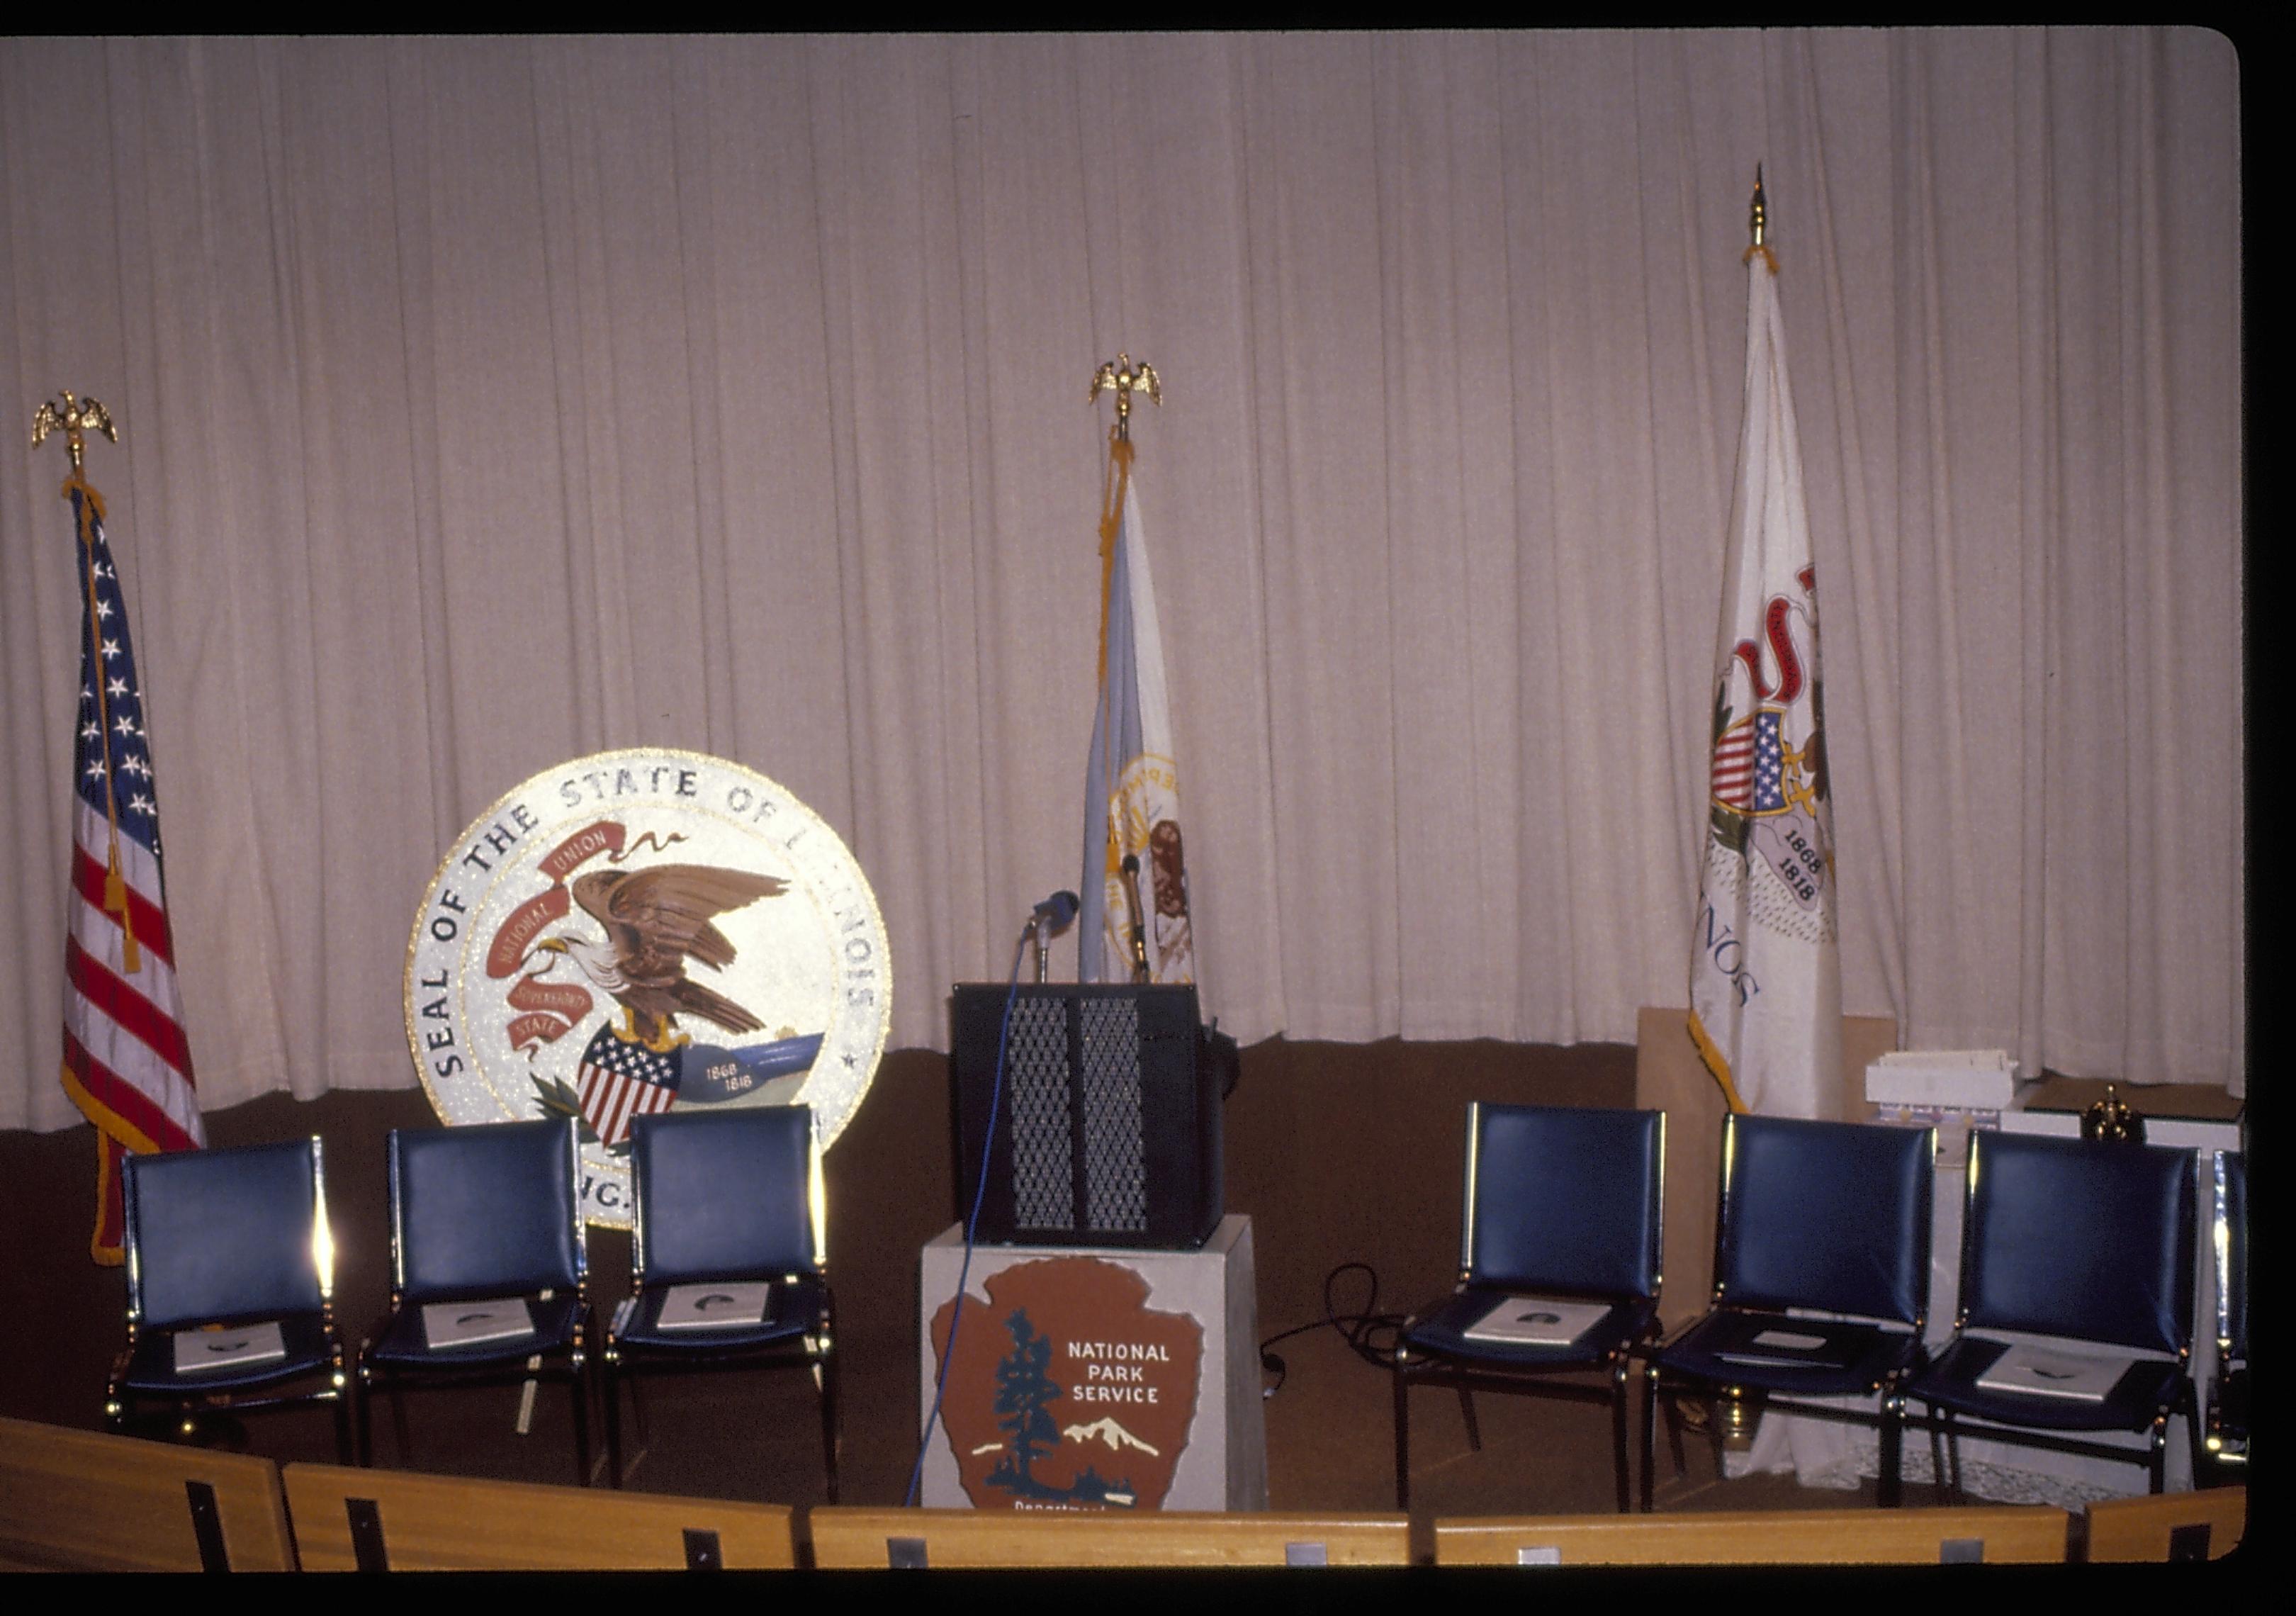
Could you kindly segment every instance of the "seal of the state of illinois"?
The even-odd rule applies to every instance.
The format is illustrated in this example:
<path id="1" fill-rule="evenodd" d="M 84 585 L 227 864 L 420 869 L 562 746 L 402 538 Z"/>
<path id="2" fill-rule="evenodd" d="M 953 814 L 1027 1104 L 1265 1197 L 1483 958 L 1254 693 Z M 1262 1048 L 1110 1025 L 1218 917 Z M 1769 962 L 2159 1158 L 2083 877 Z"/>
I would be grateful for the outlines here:
<path id="1" fill-rule="evenodd" d="M 422 1083 L 441 1119 L 451 1126 L 573 1115 L 580 1120 L 585 1218 L 615 1227 L 630 1223 L 627 1136 L 632 1117 L 676 1108 L 806 1103 L 825 1150 L 851 1120 L 872 1080 L 890 1028 L 891 979 L 884 923 L 864 873 L 837 833 L 783 788 L 745 767 L 701 753 L 635 749 L 589 755 L 533 775 L 474 820 L 441 863 L 416 915 L 404 982 L 410 1048 Z"/>

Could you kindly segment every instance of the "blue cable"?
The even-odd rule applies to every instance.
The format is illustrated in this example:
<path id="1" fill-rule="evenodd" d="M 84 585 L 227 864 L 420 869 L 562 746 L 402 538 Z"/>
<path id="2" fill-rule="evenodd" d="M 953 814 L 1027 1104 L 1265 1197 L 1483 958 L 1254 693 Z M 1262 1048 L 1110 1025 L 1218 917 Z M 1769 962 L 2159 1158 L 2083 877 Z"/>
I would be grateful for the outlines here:
<path id="1" fill-rule="evenodd" d="M 967 1222 L 964 1249 L 949 1334 L 938 1375 L 933 1403 L 923 1429 L 904 1506 L 917 1505 L 923 1463 L 940 1413 L 948 1373 L 954 1359 L 966 1296 L 966 1288 L 1000 1108 L 1011 1017 L 1016 1003 L 1022 959 L 1026 957 L 1029 938 L 1025 934 L 1014 961 L 1007 998 L 1000 1025 L 998 1049 L 992 1086 L 992 1099 L 976 1181 L 976 1192 Z"/>

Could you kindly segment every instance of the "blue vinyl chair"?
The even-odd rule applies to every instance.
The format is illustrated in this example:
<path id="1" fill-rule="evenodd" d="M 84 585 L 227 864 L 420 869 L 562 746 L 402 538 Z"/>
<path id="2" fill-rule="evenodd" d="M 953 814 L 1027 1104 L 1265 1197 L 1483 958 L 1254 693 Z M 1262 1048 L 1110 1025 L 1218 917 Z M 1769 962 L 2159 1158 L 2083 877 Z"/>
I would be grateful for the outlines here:
<path id="1" fill-rule="evenodd" d="M 1929 1295 L 1936 1131 L 1733 1114 L 1724 1118 L 1713 1300 L 1710 1309 L 1649 1355 L 1646 1372 L 1668 1415 L 1677 1473 L 1682 1468 L 1676 1406 L 1682 1393 L 1766 1403 L 1784 1411 L 1879 1427 L 1881 1504 L 1898 1504 L 1904 1378 L 1926 1363 L 1922 1342 Z M 1655 1439 L 1645 1423 L 1643 1507 L 1651 1507 Z M 1808 1400 L 1849 1397 L 1878 1399 L 1872 1411 Z M 1724 1421 L 1711 1422 L 1719 1473 Z"/>
<path id="2" fill-rule="evenodd" d="M 2208 1408 L 2204 1445 L 2209 1458 L 2218 1466 L 2246 1467 L 2249 1448 L 2248 1250 L 2244 1153 L 2217 1152 L 2212 1160 L 2213 1198 L 2211 1243 L 2217 1285 L 2215 1375 Z"/>
<path id="3" fill-rule="evenodd" d="M 578 1207 L 579 1144 L 575 1121 L 570 1119 L 391 1132 L 387 1140 L 392 1253 L 391 1303 L 357 1353 L 359 1461 L 372 1464 L 371 1399 L 379 1390 L 390 1395 L 401 1460 L 409 1451 L 402 1390 L 414 1385 L 458 1387 L 512 1384 L 539 1378 L 563 1379 L 570 1387 L 578 1471 L 583 1484 L 589 1482 L 589 1350 L 592 1325 L 582 1222 Z M 527 1333 L 457 1343 L 451 1341 L 453 1304 L 499 1303 L 514 1328 L 522 1314 Z"/>
<path id="4" fill-rule="evenodd" d="M 1406 1320 L 1391 1362 L 1397 1508 L 1409 1504 L 1408 1392 L 1416 1384 L 1456 1389 L 1472 1448 L 1481 1448 L 1472 1397 L 1479 1390 L 1606 1402 L 1611 1406 L 1617 1508 L 1630 1509 L 1627 1390 L 1631 1351 L 1656 1334 L 1661 1262 L 1664 1115 L 1660 1112 L 1556 1108 L 1473 1103 L 1468 1111 L 1459 1276 L 1453 1292 Z M 1538 1344 L 1474 1338 L 1506 1304 L 1526 1298 L 1597 1306 L 1601 1311 L 1566 1344 Z M 1650 1419 L 1649 1390 L 1644 1383 L 1644 1419 Z"/>
<path id="5" fill-rule="evenodd" d="M 2146 1465 L 2154 1494 L 2164 1488 L 2167 1429 L 2172 1415 L 2186 1415 L 2198 1464 L 2197 1407 L 2191 1374 L 2195 1204 L 2192 1152 L 2136 1144 L 1980 1131 L 1971 1135 L 1956 1323 L 1951 1341 L 1906 1383 L 1907 1397 L 1925 1406 L 1933 1448 L 1941 1436 L 1951 1449 L 1953 1492 L 1959 1494 L 1956 1415 L 1986 1422 L 1975 1433 L 1992 1440 Z M 1980 1383 L 2017 1342 L 2017 1337 L 2129 1355 L 2126 1368 L 2098 1401 L 2000 1389 Z M 2142 1450 L 2100 1442 L 2096 1436 L 2117 1431 L 2150 1435 Z"/>
<path id="6" fill-rule="evenodd" d="M 231 1414 L 316 1402 L 332 1405 L 339 1456 L 347 1464 L 351 1453 L 348 1366 L 332 1309 L 332 1240 L 324 1202 L 322 1141 L 314 1136 L 283 1144 L 128 1157 L 124 1163 L 125 1255 L 127 1287 L 127 1339 L 108 1377 L 106 1416 L 112 1430 L 125 1430 L 150 1407 L 168 1408 L 190 1424 L 201 1413 Z M 204 1368 L 193 1360 L 196 1352 L 261 1339 L 275 1325 L 279 1350 L 261 1357 L 220 1358 Z"/>
<path id="7" fill-rule="evenodd" d="M 601 1354 L 611 1482 L 622 1485 L 619 1386 L 621 1379 L 661 1373 L 799 1367 L 810 1369 L 819 1395 L 828 1503 L 838 1502 L 839 1419 L 832 1298 L 826 1269 L 820 1156 L 809 1107 L 789 1105 L 673 1111 L 632 1118 L 630 1136 L 633 1194 L 633 1294 L 617 1308 L 605 1333 Z M 760 1281 L 770 1284 L 761 1318 L 695 1330 L 664 1324 L 664 1308 L 682 1288 Z"/>

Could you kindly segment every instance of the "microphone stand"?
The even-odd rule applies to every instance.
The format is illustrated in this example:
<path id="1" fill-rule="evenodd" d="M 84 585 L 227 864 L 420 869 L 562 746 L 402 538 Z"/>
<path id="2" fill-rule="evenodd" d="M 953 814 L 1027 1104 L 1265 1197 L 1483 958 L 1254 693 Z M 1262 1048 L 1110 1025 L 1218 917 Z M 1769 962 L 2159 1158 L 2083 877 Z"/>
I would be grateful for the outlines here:
<path id="1" fill-rule="evenodd" d="M 1128 882 L 1131 916 L 1129 927 L 1129 939 L 1133 962 L 1133 977 L 1136 983 L 1146 984 L 1152 980 L 1146 952 L 1145 930 L 1138 880 L 1140 863 L 1137 854 L 1127 854 L 1120 865 Z"/>

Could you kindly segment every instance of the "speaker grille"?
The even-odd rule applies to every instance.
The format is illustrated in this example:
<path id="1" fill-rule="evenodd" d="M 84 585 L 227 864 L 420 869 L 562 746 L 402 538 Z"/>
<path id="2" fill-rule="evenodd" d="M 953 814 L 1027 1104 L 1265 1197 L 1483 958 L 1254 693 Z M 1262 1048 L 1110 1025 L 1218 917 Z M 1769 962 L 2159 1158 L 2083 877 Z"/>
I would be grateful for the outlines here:
<path id="1" fill-rule="evenodd" d="M 1022 997 L 1013 1005 L 1007 1062 L 1013 1109 L 1012 1125 L 1014 1217 L 1018 1227 L 1067 1230 L 1074 1226 L 1070 1107 L 1066 1005 L 1059 999 Z"/>
<path id="2" fill-rule="evenodd" d="M 1144 1162 L 1140 1019 L 1136 1001 L 1127 998 L 1088 998 L 1078 1002 L 1086 1125 L 1086 1218 L 1091 1228 L 1130 1232 L 1145 1231 L 1148 1217 Z"/>

